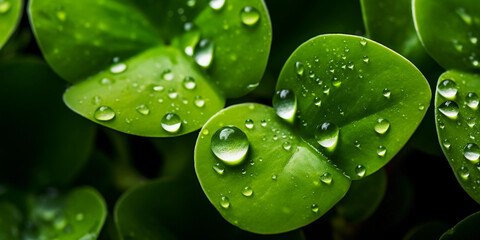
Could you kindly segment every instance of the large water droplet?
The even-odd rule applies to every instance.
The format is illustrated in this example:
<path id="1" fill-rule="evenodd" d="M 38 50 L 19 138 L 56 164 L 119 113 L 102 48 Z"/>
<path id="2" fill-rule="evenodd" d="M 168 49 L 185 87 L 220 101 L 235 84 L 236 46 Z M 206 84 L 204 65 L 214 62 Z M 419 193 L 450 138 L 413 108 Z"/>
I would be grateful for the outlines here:
<path id="1" fill-rule="evenodd" d="M 113 109 L 107 106 L 101 106 L 95 111 L 94 116 L 94 118 L 99 121 L 108 121 L 112 120 L 115 116 L 115 113 Z"/>
<path id="2" fill-rule="evenodd" d="M 315 138 L 318 143 L 330 151 L 334 150 L 337 144 L 340 130 L 338 126 L 335 124 L 330 122 L 326 122 L 322 124 L 317 126 L 315 133 Z"/>
<path id="3" fill-rule="evenodd" d="M 466 98 L 466 102 L 467 106 L 468 106 L 472 109 L 476 110 L 478 108 L 479 102 L 479 98 L 477 94 L 472 92 L 471 92 L 467 94 Z"/>
<path id="4" fill-rule="evenodd" d="M 288 89 L 282 89 L 284 90 L 277 91 L 273 99 L 273 106 L 275 109 L 278 116 L 282 118 L 291 123 L 294 121 L 295 114 L 297 110 L 297 100 L 295 95 L 294 92 Z"/>
<path id="5" fill-rule="evenodd" d="M 253 26 L 259 21 L 260 17 L 260 13 L 256 8 L 249 6 L 242 8 L 240 15 L 243 24 L 244 24 L 248 26 Z"/>
<path id="6" fill-rule="evenodd" d="M 451 119 L 456 119 L 458 115 L 459 111 L 459 108 L 456 102 L 452 101 L 444 101 L 438 108 L 438 109 L 442 114 Z"/>
<path id="7" fill-rule="evenodd" d="M 480 156 L 480 149 L 478 145 L 474 143 L 469 143 L 465 146 L 464 151 L 464 157 L 469 160 L 474 162 L 479 160 Z"/>
<path id="8" fill-rule="evenodd" d="M 331 184 L 333 180 L 332 176 L 331 174 L 327 172 L 320 176 L 320 180 L 324 183 L 327 184 Z"/>
<path id="9" fill-rule="evenodd" d="M 180 118 L 177 114 L 173 113 L 168 113 L 162 118 L 161 123 L 161 125 L 164 130 L 170 133 L 176 133 L 180 130 L 182 123 Z"/>
<path id="10" fill-rule="evenodd" d="M 243 195 L 247 197 L 249 197 L 253 195 L 253 189 L 251 187 L 247 186 L 248 187 L 243 188 L 241 192 L 242 194 Z"/>
<path id="11" fill-rule="evenodd" d="M 204 68 L 208 68 L 211 64 L 213 60 L 214 47 L 214 43 L 208 39 L 204 39 L 199 42 L 199 43 L 194 55 L 195 60 L 198 65 Z"/>
<path id="12" fill-rule="evenodd" d="M 227 0 L 211 0 L 209 3 L 210 7 L 215 10 L 221 10 L 225 4 L 225 1 Z"/>
<path id="13" fill-rule="evenodd" d="M 357 176 L 362 177 L 364 177 L 366 173 L 366 168 L 362 165 L 357 165 L 355 169 L 355 171 L 357 175 Z"/>
<path id="14" fill-rule="evenodd" d="M 304 66 L 302 62 L 297 61 L 295 64 L 295 71 L 297 75 L 301 77 L 302 76 L 303 76 L 305 70 Z"/>
<path id="15" fill-rule="evenodd" d="M 228 197 L 224 196 L 222 196 L 220 202 L 220 206 L 225 209 L 229 208 L 230 206 L 230 201 Z"/>
<path id="16" fill-rule="evenodd" d="M 388 120 L 380 118 L 381 119 L 378 119 L 374 127 L 374 130 L 379 134 L 384 134 L 388 131 L 390 126 L 390 122 Z"/>
<path id="17" fill-rule="evenodd" d="M 448 99 L 454 99 L 456 95 L 458 90 L 457 86 L 455 82 L 449 79 L 448 79 L 441 81 L 438 87 L 438 90 L 439 94 Z"/>
<path id="18" fill-rule="evenodd" d="M 226 126 L 217 130 L 211 139 L 211 149 L 215 156 L 222 160 L 225 164 L 232 165 L 237 165 L 243 162 L 247 154 L 249 147 L 249 142 L 247 137 L 245 133 L 241 130 L 236 127 L 232 126 Z"/>
<path id="19" fill-rule="evenodd" d="M 8 12 L 11 8 L 11 4 L 10 1 L 6 0 L 2 0 L 4 1 L 0 1 L 0 14 L 4 14 Z"/>
<path id="20" fill-rule="evenodd" d="M 141 106 L 136 107 L 137 112 L 143 115 L 149 115 L 150 111 L 151 110 L 147 107 L 149 106 L 143 105 L 139 105 Z"/>
<path id="21" fill-rule="evenodd" d="M 117 74 L 126 71 L 127 67 L 127 65 L 123 63 L 118 63 L 114 65 L 110 68 L 111 73 Z"/>

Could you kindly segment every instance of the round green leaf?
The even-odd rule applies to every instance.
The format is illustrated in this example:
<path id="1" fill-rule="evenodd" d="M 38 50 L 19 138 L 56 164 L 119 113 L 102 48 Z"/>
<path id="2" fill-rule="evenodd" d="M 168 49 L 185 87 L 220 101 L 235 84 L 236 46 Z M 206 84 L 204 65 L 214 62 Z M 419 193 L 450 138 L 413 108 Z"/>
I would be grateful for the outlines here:
<path id="1" fill-rule="evenodd" d="M 451 229 L 446 232 L 441 236 L 440 240 L 455 240 L 457 239 L 472 240 L 480 238 L 480 228 L 479 230 L 478 226 L 480 223 L 480 211 L 469 216 L 461 221 Z"/>
<path id="2" fill-rule="evenodd" d="M 281 73 L 277 87 L 279 95 L 274 99 L 277 115 L 273 109 L 261 105 L 247 104 L 234 106 L 220 112 L 208 121 L 198 138 L 195 153 L 195 164 L 198 178 L 208 198 L 228 221 L 242 229 L 263 234 L 283 232 L 303 226 L 319 218 L 344 196 L 350 186 L 350 179 L 359 179 L 375 172 L 389 161 L 407 141 L 425 114 L 430 98 L 429 86 L 419 71 L 409 62 L 397 54 L 377 43 L 360 37 L 345 35 L 324 35 L 310 40 L 297 49 L 287 62 Z M 222 162 L 212 146 L 228 139 L 228 131 L 232 131 L 231 125 L 245 133 L 249 143 L 249 149 L 244 161 L 237 166 L 231 167 Z M 232 156 L 238 157 L 235 147 L 230 147 Z M 322 137 L 322 130 L 327 130 L 328 138 Z M 216 131 L 223 131 L 226 125 L 227 131 L 219 135 Z M 229 144 L 240 146 L 234 139 Z M 379 120 L 383 125 L 376 126 Z M 224 136 L 220 140 L 216 136 Z"/>
<path id="3" fill-rule="evenodd" d="M 313 39 L 300 46 L 287 61 L 280 75 L 276 90 L 289 89 L 293 91 L 297 99 L 297 111 L 294 126 L 305 141 L 318 150 L 347 175 L 353 179 L 371 174 L 386 164 L 403 146 L 413 133 L 423 118 L 428 107 L 431 97 L 429 85 L 419 70 L 407 60 L 396 53 L 377 43 L 361 37 L 345 35 L 324 35 Z M 331 123 L 339 127 L 338 144 L 333 152 L 319 144 L 315 138 L 315 130 L 324 123 Z M 296 66 L 301 63 L 304 67 L 303 75 L 298 73 Z M 357 171 L 359 164 L 367 171 L 359 176 Z"/>
<path id="4" fill-rule="evenodd" d="M 480 203 L 480 193 L 479 189 L 480 181 L 479 161 L 480 151 L 477 146 L 480 146 L 480 117 L 478 108 L 478 104 L 480 93 L 480 75 L 463 73 L 458 71 L 448 71 L 439 77 L 435 102 L 435 113 L 438 136 L 442 149 L 450 164 L 455 174 L 458 181 L 468 194 L 476 201 Z"/>
<path id="5" fill-rule="evenodd" d="M 468 71 L 476 70 L 480 70 L 480 42 L 477 41 L 480 37 L 480 6 L 476 0 L 445 0 L 441 1 L 433 0 L 413 0 L 413 10 L 415 25 L 419 36 L 428 53 L 442 66 L 447 69 L 456 69 Z"/>
<path id="6" fill-rule="evenodd" d="M 15 60 L 0 65 L 0 105 L 2 110 L 1 125 L 8 126 L 4 128 L 0 142 L 0 179 L 4 182 L 19 184 L 27 184 L 31 187 L 65 186 L 72 182 L 87 161 L 92 147 L 95 135 L 95 125 L 71 112 L 62 101 L 62 95 L 66 84 L 44 63 L 39 61 L 21 60 Z"/>
<path id="7" fill-rule="evenodd" d="M 284 234 L 272 236 L 266 236 L 258 235 L 242 231 L 226 223 L 215 211 L 205 198 L 197 184 L 193 181 L 171 181 L 159 180 L 144 184 L 133 189 L 124 194 L 118 202 L 115 208 L 115 220 L 121 239 L 127 239 L 131 240 L 140 239 L 164 240 L 165 239 L 189 239 L 194 237 L 198 239 L 281 239 L 289 240 L 298 239 L 304 239 L 301 231 L 295 231 Z M 169 197 L 164 197 L 166 193 Z"/>
<path id="8" fill-rule="evenodd" d="M 23 0 L 0 0 L 0 49 L 2 48 L 16 28 L 21 18 L 23 10 Z"/>
<path id="9" fill-rule="evenodd" d="M 215 113 L 224 106 L 226 97 L 236 97 L 244 95 L 256 87 L 265 69 L 271 42 L 271 23 L 265 6 L 262 0 L 192 1 L 154 1 L 111 0 L 99 1 L 92 0 L 77 2 L 62 0 L 46 1 L 32 0 L 29 7 L 30 17 L 37 40 L 47 61 L 58 74 L 74 84 L 65 94 L 64 99 L 68 106 L 81 115 L 98 123 L 123 132 L 143 136 L 166 137 L 185 134 L 198 129 Z M 161 125 L 163 119 L 168 113 L 174 113 L 180 118 L 174 121 L 182 125 L 169 131 Z"/>

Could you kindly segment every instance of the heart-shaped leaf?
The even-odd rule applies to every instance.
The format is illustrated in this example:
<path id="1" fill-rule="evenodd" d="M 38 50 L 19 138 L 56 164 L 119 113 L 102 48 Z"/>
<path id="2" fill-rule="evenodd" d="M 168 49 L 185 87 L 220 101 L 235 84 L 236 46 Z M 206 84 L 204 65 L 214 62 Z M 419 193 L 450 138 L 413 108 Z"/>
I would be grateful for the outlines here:
<path id="1" fill-rule="evenodd" d="M 23 10 L 23 0 L 0 0 L 0 49 L 2 48 L 16 28 L 21 18 Z"/>
<path id="2" fill-rule="evenodd" d="M 448 160 L 459 182 L 468 194 L 476 201 L 480 203 L 480 193 L 479 189 L 480 183 L 480 125 L 480 115 L 478 110 L 480 90 L 480 75 L 476 74 L 469 74 L 451 70 L 445 73 L 441 76 L 438 83 L 435 104 L 435 112 L 438 136 L 444 153 Z"/>
<path id="3" fill-rule="evenodd" d="M 447 69 L 455 69 L 467 71 L 480 70 L 480 42 L 478 42 L 480 37 L 480 5 L 477 0 L 445 0 L 441 1 L 433 0 L 414 0 L 413 4 L 415 23 L 418 34 L 428 53 L 442 66 Z"/>
<path id="4" fill-rule="evenodd" d="M 32 0 L 29 7 L 31 20 L 37 40 L 47 61 L 60 76 L 75 84 L 65 94 L 64 99 L 68 106 L 86 118 L 119 131 L 137 135 L 163 137 L 185 134 L 198 129 L 215 113 L 224 107 L 225 98 L 241 96 L 256 88 L 265 69 L 271 42 L 271 23 L 264 3 L 260 0 L 223 0 L 155 1 L 109 0 L 101 1 L 91 0 L 78 2 L 65 0 L 44 1 Z"/>
<path id="5" fill-rule="evenodd" d="M 281 72 L 274 101 L 275 109 L 256 104 L 237 105 L 223 110 L 209 120 L 200 133 L 195 150 L 195 164 L 198 178 L 207 196 L 221 214 L 230 222 L 245 230 L 265 234 L 284 232 L 303 226 L 320 217 L 345 195 L 352 179 L 360 179 L 373 173 L 383 166 L 401 149 L 423 118 L 431 97 L 429 87 L 424 77 L 412 64 L 394 52 L 377 43 L 364 38 L 346 35 L 323 35 L 308 41 L 297 49 L 289 59 Z"/>
<path id="6" fill-rule="evenodd" d="M 95 135 L 95 125 L 71 112 L 62 101 L 62 95 L 66 84 L 44 63 L 39 61 L 23 60 L 16 60 L 0 65 L 0 105 L 2 110 L 1 125 L 6 126 L 3 131 L 0 147 L 0 178 L 5 182 L 20 184 L 30 184 L 29 187 L 66 186 L 71 182 L 82 168 L 88 159 Z"/>
<path id="7" fill-rule="evenodd" d="M 461 221 L 451 229 L 444 233 L 440 239 L 441 240 L 447 240 L 466 239 L 464 240 L 471 239 L 476 239 L 480 238 L 480 228 L 479 230 L 478 226 L 480 223 L 480 211 L 469 216 Z"/>
<path id="8" fill-rule="evenodd" d="M 37 196 L 25 195 L 19 199 L 23 202 L 16 201 L 11 203 L 4 201 L 0 204 L 0 222 L 12 227 L 8 232 L 1 232 L 0 239 L 4 240 L 19 239 L 56 239 L 61 240 L 80 239 L 84 240 L 91 239 L 96 239 L 102 227 L 106 217 L 106 206 L 103 199 L 96 190 L 86 187 L 71 190 L 68 194 L 63 195 L 54 190 L 49 190 L 46 194 Z M 25 207 L 23 215 L 19 209 Z M 9 238 L 6 236 L 13 236 L 13 238 Z"/>

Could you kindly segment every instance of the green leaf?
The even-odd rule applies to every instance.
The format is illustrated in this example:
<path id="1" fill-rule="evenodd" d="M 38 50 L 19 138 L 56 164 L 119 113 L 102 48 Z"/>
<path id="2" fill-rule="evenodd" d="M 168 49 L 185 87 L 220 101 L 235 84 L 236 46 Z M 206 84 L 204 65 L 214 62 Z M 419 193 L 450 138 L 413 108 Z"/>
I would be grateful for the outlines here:
<path id="1" fill-rule="evenodd" d="M 478 109 L 478 104 L 480 92 L 480 75 L 464 73 L 457 71 L 448 71 L 439 78 L 436 95 L 435 106 L 435 115 L 439 140 L 443 151 L 448 160 L 457 179 L 466 192 L 476 201 L 480 203 L 480 192 L 478 188 L 480 181 L 479 162 L 480 150 L 478 147 L 480 144 L 480 129 Z"/>
<path id="2" fill-rule="evenodd" d="M 85 164 L 90 154 L 95 134 L 94 125 L 73 113 L 63 104 L 62 99 L 65 84 L 46 64 L 38 61 L 22 60 L 16 60 L 0 65 L 0 105 L 2 110 L 1 125 L 10 127 L 4 128 L 0 146 L 0 178 L 5 182 L 19 184 L 29 184 L 37 187 L 54 186 L 66 186 L 73 180 Z"/>
<path id="3" fill-rule="evenodd" d="M 335 206 L 335 209 L 342 218 L 349 222 L 359 222 L 365 220 L 373 214 L 379 206 L 383 199 L 387 188 L 387 176 L 384 170 L 381 170 L 361 180 L 352 182 L 350 189 L 343 199 Z"/>
<path id="4" fill-rule="evenodd" d="M 215 10 L 222 1 L 199 0 L 195 1 L 156 1 L 152 0 L 139 2 L 130 0 L 115 1 L 107 0 L 99 2 L 94 0 L 75 2 L 64 0 L 44 1 L 32 0 L 29 7 L 30 17 L 37 40 L 47 61 L 60 76 L 74 84 L 65 94 L 64 99 L 68 106 L 81 115 L 100 124 L 127 133 L 144 136 L 165 137 L 185 134 L 199 129 L 214 113 L 223 108 L 226 98 L 243 96 L 257 86 L 265 69 L 271 42 L 271 23 L 264 3 L 260 0 L 230 0 L 225 2 L 220 9 Z M 169 130 L 162 128 L 161 120 L 169 113 L 174 113 L 180 118 L 173 121 L 182 125 Z"/>
<path id="5" fill-rule="evenodd" d="M 442 66 L 447 69 L 455 69 L 467 71 L 480 70 L 480 42 L 478 42 L 480 27 L 480 6 L 476 0 L 446 0 L 442 1 L 430 0 L 413 0 L 414 19 L 417 31 L 420 38 L 428 53 Z"/>
<path id="6" fill-rule="evenodd" d="M 60 195 L 56 190 L 49 190 L 46 194 L 36 196 L 28 195 L 24 195 L 22 201 L 26 202 L 26 207 L 23 217 L 20 212 L 14 205 L 7 203 L 0 204 L 0 222 L 4 222 L 8 224 L 1 227 L 9 225 L 16 228 L 13 234 L 18 239 L 56 239 L 60 240 L 81 239 L 96 239 L 103 225 L 107 214 L 106 205 L 100 194 L 94 189 L 87 187 L 75 189 L 64 195 Z M 5 236 L 0 235 L 0 239 L 10 240 L 12 238 L 1 238 Z M 23 207 L 21 202 L 16 201 L 19 207 Z"/>
<path id="7" fill-rule="evenodd" d="M 408 232 L 404 238 L 402 239 L 407 240 L 438 240 L 442 235 L 448 227 L 447 223 L 435 221 L 430 221 L 432 222 L 428 222 L 420 224 L 416 226 Z"/>
<path id="8" fill-rule="evenodd" d="M 441 240 L 448 240 L 463 239 L 467 240 L 474 239 L 478 239 L 480 236 L 480 228 L 479 230 L 478 226 L 480 223 L 480 211 L 469 216 L 461 221 L 451 229 L 444 233 L 440 239 Z"/>
<path id="9" fill-rule="evenodd" d="M 266 234 L 283 232 L 298 228 L 316 220 L 337 203 L 346 194 L 351 181 L 372 174 L 388 162 L 406 142 L 420 122 L 424 115 L 430 99 L 430 88 L 420 72 L 409 62 L 397 54 L 377 43 L 360 37 L 345 35 L 324 35 L 313 39 L 300 46 L 287 61 L 280 76 L 277 88 L 285 100 L 274 98 L 277 116 L 272 108 L 255 104 L 237 105 L 221 111 L 207 122 L 198 138 L 195 153 L 195 164 L 198 178 L 208 198 L 226 220 L 241 228 L 252 232 Z M 324 127 L 332 132 L 327 139 L 317 133 Z M 221 159 L 244 161 L 235 166 L 229 166 Z M 243 146 L 245 141 L 249 142 L 248 154 Z M 383 125 L 374 129 L 381 118 Z M 232 140 L 227 140 L 233 130 Z M 246 133 L 244 137 L 237 132 Z"/>
<path id="10" fill-rule="evenodd" d="M 0 49 L 2 48 L 16 28 L 21 18 L 23 10 L 23 0 L 0 0 Z"/>
<path id="11" fill-rule="evenodd" d="M 304 239 L 301 231 L 296 231 L 280 235 L 270 236 L 262 236 L 242 231 L 224 222 L 204 197 L 199 187 L 192 178 L 192 181 L 177 181 L 157 180 L 137 187 L 124 194 L 117 203 L 115 210 L 115 220 L 117 227 L 122 239 L 128 239 L 132 240 L 137 239 L 188 239 L 194 237 L 200 239 Z"/>

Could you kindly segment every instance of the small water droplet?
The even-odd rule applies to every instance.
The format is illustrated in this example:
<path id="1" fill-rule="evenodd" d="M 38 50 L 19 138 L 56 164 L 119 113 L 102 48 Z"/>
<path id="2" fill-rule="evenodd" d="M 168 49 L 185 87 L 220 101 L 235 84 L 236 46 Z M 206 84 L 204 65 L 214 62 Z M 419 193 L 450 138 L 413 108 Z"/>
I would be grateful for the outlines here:
<path id="1" fill-rule="evenodd" d="M 340 130 L 336 124 L 330 122 L 326 122 L 322 124 L 317 126 L 315 133 L 315 138 L 318 143 L 330 151 L 334 150 L 337 144 Z"/>
<path id="2" fill-rule="evenodd" d="M 478 108 L 479 102 L 479 98 L 477 94 L 472 92 L 471 92 L 467 94 L 466 99 L 466 103 L 471 109 L 476 110 Z"/>
<path id="3" fill-rule="evenodd" d="M 225 209 L 228 209 L 230 206 L 230 201 L 228 197 L 224 196 L 222 196 L 220 202 L 220 206 Z"/>
<path id="4" fill-rule="evenodd" d="M 174 74 L 172 70 L 170 69 L 165 69 L 162 74 L 162 78 L 165 80 L 169 81 L 173 80 L 174 76 Z"/>
<path id="5" fill-rule="evenodd" d="M 100 80 L 100 84 L 103 85 L 111 85 L 113 82 L 113 80 L 107 78 L 103 78 Z"/>
<path id="6" fill-rule="evenodd" d="M 315 97 L 314 100 L 314 105 L 317 105 L 315 106 L 320 107 L 322 102 L 320 98 L 319 97 Z"/>
<path id="7" fill-rule="evenodd" d="M 175 89 L 171 88 L 168 90 L 168 97 L 171 99 L 176 99 L 178 97 L 178 93 Z"/>
<path id="8" fill-rule="evenodd" d="M 360 45 L 362 46 L 366 46 L 367 45 L 367 41 L 365 39 L 361 39 L 360 41 Z"/>
<path id="9" fill-rule="evenodd" d="M 242 163 L 246 156 L 249 148 L 249 142 L 247 137 L 245 133 L 241 130 L 236 127 L 232 126 L 226 126 L 217 130 L 211 139 L 211 149 L 214 154 L 221 160 L 226 164 L 234 166 Z"/>
<path id="10" fill-rule="evenodd" d="M 387 151 L 386 147 L 382 146 L 381 144 L 377 149 L 377 155 L 381 157 L 384 157 L 385 156 Z"/>
<path id="11" fill-rule="evenodd" d="M 362 165 L 357 165 L 355 169 L 355 171 L 357 175 L 357 176 L 362 177 L 364 177 L 366 173 L 366 167 L 365 167 Z"/>
<path id="12" fill-rule="evenodd" d="M 458 10 L 456 11 L 459 16 L 466 24 L 471 25 L 472 23 L 472 17 L 466 12 L 464 8 L 458 8 L 460 9 L 456 9 Z"/>
<path id="13" fill-rule="evenodd" d="M 438 108 L 438 109 L 442 114 L 451 119 L 456 119 L 458 115 L 459 111 L 459 108 L 456 102 L 452 101 L 444 101 Z"/>
<path id="14" fill-rule="evenodd" d="M 311 211 L 315 213 L 318 213 L 319 209 L 317 205 L 316 204 L 312 204 L 311 207 Z"/>
<path id="15" fill-rule="evenodd" d="M 186 76 L 183 81 L 183 84 L 184 88 L 190 90 L 195 89 L 196 85 L 196 82 L 194 78 L 189 76 Z"/>
<path id="16" fill-rule="evenodd" d="M 291 149 L 291 145 L 290 142 L 287 141 L 283 143 L 283 148 L 288 151 L 289 150 Z"/>
<path id="17" fill-rule="evenodd" d="M 469 143 L 465 146 L 464 151 L 464 157 L 469 160 L 475 162 L 479 160 L 480 156 L 480 149 L 478 145 L 474 143 Z"/>
<path id="18" fill-rule="evenodd" d="M 63 22 L 64 21 L 65 21 L 67 16 L 65 11 L 60 10 L 56 12 L 56 15 L 59 20 Z M 0 6 L 1 8 L 1 3 L 0 2 Z M 1 9 L 0 10 L 1 12 Z"/>
<path id="19" fill-rule="evenodd" d="M 360 142 L 357 140 L 354 141 L 354 145 L 356 148 L 360 148 L 361 146 Z"/>
<path id="20" fill-rule="evenodd" d="M 169 113 L 165 114 L 161 121 L 161 125 L 164 130 L 170 133 L 177 133 L 180 129 L 182 124 L 181 119 L 177 114 L 173 113 Z"/>
<path id="21" fill-rule="evenodd" d="M 221 10 L 225 4 L 225 1 L 227 0 L 210 0 L 209 5 L 212 9 L 217 10 Z"/>
<path id="22" fill-rule="evenodd" d="M 218 174 L 221 175 L 223 175 L 224 171 L 225 171 L 223 166 L 221 166 L 218 162 L 217 164 L 213 166 L 214 171 Z"/>
<path id="23" fill-rule="evenodd" d="M 252 119 L 247 119 L 245 122 L 245 127 L 248 129 L 253 129 L 254 125 L 254 123 Z"/>
<path id="24" fill-rule="evenodd" d="M 110 69 L 110 72 L 116 74 L 121 73 L 125 71 L 126 71 L 127 67 L 127 65 L 123 63 L 116 63 L 118 64 L 114 64 Z"/>
<path id="25" fill-rule="evenodd" d="M 475 118 L 470 117 L 466 119 L 466 122 L 469 127 L 472 128 L 474 127 L 476 123 L 475 122 Z"/>
<path id="26" fill-rule="evenodd" d="M 477 44 L 478 40 L 478 38 L 477 37 L 473 37 L 473 36 L 469 38 L 471 43 L 475 45 Z"/>
<path id="27" fill-rule="evenodd" d="M 470 174 L 469 175 L 469 170 L 464 166 L 462 166 L 459 170 L 460 177 L 465 180 L 467 180 L 468 179 Z"/>
<path id="28" fill-rule="evenodd" d="M 298 76 L 301 77 L 303 76 L 305 70 L 304 66 L 302 62 L 297 61 L 295 64 L 295 71 Z"/>
<path id="29" fill-rule="evenodd" d="M 154 86 L 153 89 L 155 92 L 160 92 L 164 90 L 164 87 L 160 85 L 156 86 Z"/>
<path id="30" fill-rule="evenodd" d="M 204 39 L 199 42 L 199 43 L 194 54 L 194 58 L 197 64 L 202 67 L 204 68 L 208 68 L 211 64 L 213 60 L 214 48 L 214 43 L 208 39 Z"/>
<path id="31" fill-rule="evenodd" d="M 247 186 L 248 187 L 243 188 L 241 192 L 242 194 L 243 195 L 247 197 L 249 197 L 253 195 L 253 190 L 252 188 Z"/>
<path id="32" fill-rule="evenodd" d="M 331 174 L 327 172 L 320 176 L 320 180 L 324 183 L 327 184 L 331 184 L 333 180 L 332 176 Z"/>
<path id="33" fill-rule="evenodd" d="M 82 213 L 78 213 L 75 215 L 75 219 L 78 221 L 83 221 L 84 217 L 84 214 Z"/>
<path id="34" fill-rule="evenodd" d="M 364 56 L 363 58 L 363 62 L 368 63 L 369 63 L 369 57 L 368 56 Z"/>
<path id="35" fill-rule="evenodd" d="M 195 106 L 200 108 L 204 107 L 205 103 L 204 99 L 200 96 L 196 96 L 194 102 Z"/>
<path id="36" fill-rule="evenodd" d="M 297 100 L 295 95 L 293 91 L 286 89 L 282 89 L 284 90 L 277 91 L 273 99 L 273 106 L 275 109 L 278 116 L 287 121 L 291 123 L 294 121 L 295 114 L 297 109 Z"/>
<path id="37" fill-rule="evenodd" d="M 272 180 L 277 180 L 277 175 L 272 175 L 271 179 L 272 177 Z"/>
<path id="38" fill-rule="evenodd" d="M 11 8 L 11 4 L 10 1 L 6 0 L 2 0 L 4 1 L 0 1 L 0 14 L 4 14 L 8 12 Z"/>
<path id="39" fill-rule="evenodd" d="M 451 143 L 446 139 L 444 140 L 443 141 L 443 145 L 447 150 L 450 149 L 451 145 Z"/>
<path id="40" fill-rule="evenodd" d="M 391 95 L 391 91 L 387 88 L 385 88 L 382 93 L 385 98 L 389 99 Z"/>
<path id="41" fill-rule="evenodd" d="M 149 115 L 150 111 L 151 110 L 147 107 L 149 106 L 143 105 L 139 105 L 141 106 L 136 107 L 137 112 L 143 115 Z"/>
<path id="42" fill-rule="evenodd" d="M 332 84 L 334 87 L 338 87 L 341 86 L 342 82 L 336 77 L 335 76 L 332 80 Z"/>
<path id="43" fill-rule="evenodd" d="M 423 104 L 419 104 L 418 107 L 419 110 L 421 111 L 425 110 L 425 105 Z"/>
<path id="44" fill-rule="evenodd" d="M 260 19 L 260 13 L 256 8 L 249 6 L 242 8 L 240 15 L 243 24 L 244 24 L 247 26 L 254 26 Z"/>
<path id="45" fill-rule="evenodd" d="M 388 131 L 390 126 L 390 122 L 388 120 L 380 118 L 381 119 L 378 119 L 374 127 L 375 132 L 377 132 L 379 134 L 384 134 Z"/>
<path id="46" fill-rule="evenodd" d="M 439 94 L 448 99 L 454 99 L 456 95 L 458 90 L 457 86 L 455 82 L 449 79 L 448 79 L 441 81 L 438 87 L 438 90 Z"/>
<path id="47" fill-rule="evenodd" d="M 94 116 L 94 118 L 99 121 L 108 121 L 112 120 L 115 116 L 115 113 L 112 108 L 111 108 L 107 106 L 101 106 L 95 111 Z"/>
<path id="48" fill-rule="evenodd" d="M 192 7 L 194 7 L 196 4 L 196 0 L 187 0 L 187 6 Z"/>

